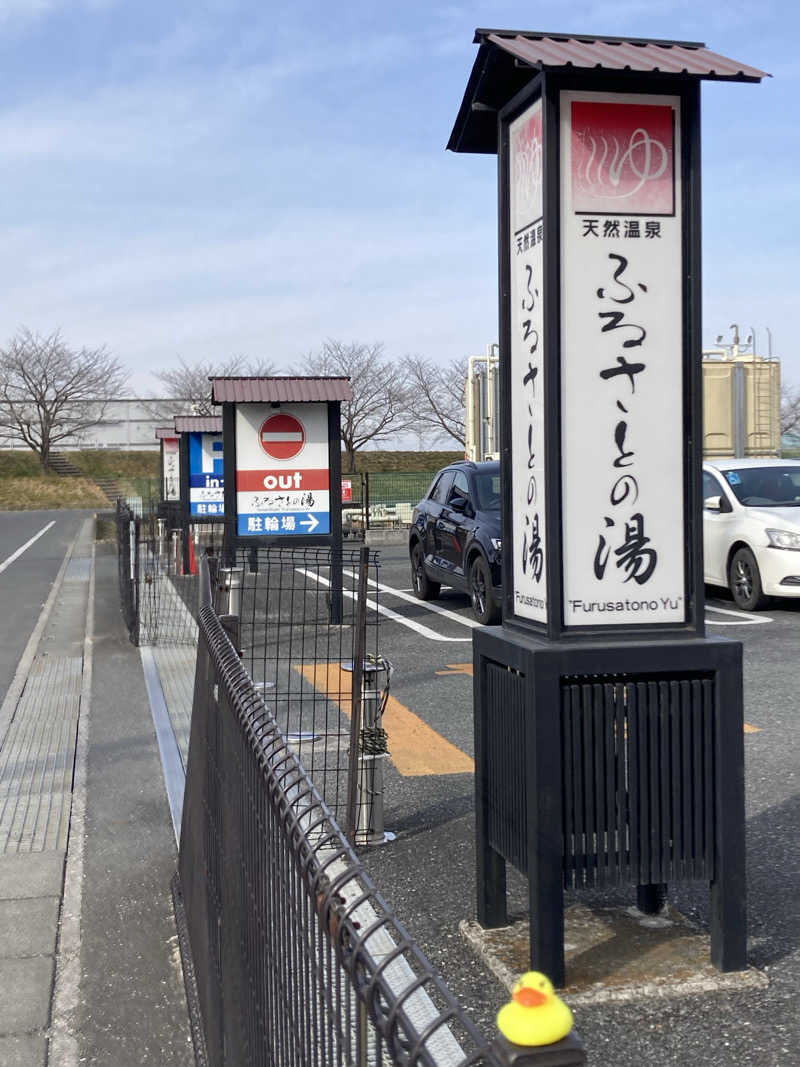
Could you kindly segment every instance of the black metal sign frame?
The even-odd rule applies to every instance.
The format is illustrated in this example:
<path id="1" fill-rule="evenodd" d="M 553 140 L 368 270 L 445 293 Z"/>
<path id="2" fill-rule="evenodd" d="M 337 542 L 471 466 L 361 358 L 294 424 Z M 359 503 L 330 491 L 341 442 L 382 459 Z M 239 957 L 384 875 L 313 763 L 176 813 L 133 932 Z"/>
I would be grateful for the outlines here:
<path id="1" fill-rule="evenodd" d="M 236 444 L 236 402 L 222 402 L 224 468 L 225 472 L 224 496 L 225 508 L 225 544 L 232 549 L 253 546 L 305 547 L 310 546 L 342 548 L 341 471 L 341 405 L 339 401 L 308 401 L 309 405 L 327 404 L 329 492 L 330 496 L 330 534 L 278 534 L 243 536 L 237 530 L 237 502 L 236 475 L 237 467 Z M 272 403 L 276 414 L 280 409 L 282 404 Z"/>

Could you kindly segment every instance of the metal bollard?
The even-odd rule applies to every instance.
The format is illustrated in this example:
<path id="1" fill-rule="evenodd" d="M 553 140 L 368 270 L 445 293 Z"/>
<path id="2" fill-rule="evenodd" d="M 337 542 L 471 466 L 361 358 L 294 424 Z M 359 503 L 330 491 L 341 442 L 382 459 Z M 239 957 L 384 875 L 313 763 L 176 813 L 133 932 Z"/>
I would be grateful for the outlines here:
<path id="1" fill-rule="evenodd" d="M 163 558 L 165 553 L 166 535 L 166 521 L 163 519 L 157 519 L 156 526 L 156 551 L 159 559 Z"/>
<path id="2" fill-rule="evenodd" d="M 217 615 L 240 616 L 241 612 L 241 602 L 244 567 L 220 567 L 218 573 L 215 607 Z"/>
<path id="3" fill-rule="evenodd" d="M 178 576 L 181 572 L 181 558 L 180 535 L 180 530 L 174 528 L 171 532 L 171 557 L 172 573 Z"/>
<path id="4" fill-rule="evenodd" d="M 384 805 L 383 762 L 388 756 L 382 725 L 382 706 L 393 668 L 390 662 L 382 657 L 366 659 L 363 664 L 363 685 L 361 707 L 361 727 L 358 756 L 358 800 L 354 844 L 359 845 L 378 845 L 394 840 L 395 834 L 384 829 Z M 352 671 L 354 664 L 350 661 L 342 665 L 343 670 Z M 380 683 L 385 672 L 386 676 L 385 686 Z"/>

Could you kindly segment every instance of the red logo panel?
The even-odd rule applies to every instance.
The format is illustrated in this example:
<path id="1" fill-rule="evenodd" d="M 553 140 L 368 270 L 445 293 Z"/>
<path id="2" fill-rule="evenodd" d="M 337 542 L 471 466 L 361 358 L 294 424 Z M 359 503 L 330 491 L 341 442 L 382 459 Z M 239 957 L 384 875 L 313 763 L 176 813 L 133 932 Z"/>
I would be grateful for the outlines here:
<path id="1" fill-rule="evenodd" d="M 575 212 L 594 213 L 673 215 L 675 210 L 673 109 L 667 105 L 574 101 L 572 105 L 571 156 L 572 205 Z"/>

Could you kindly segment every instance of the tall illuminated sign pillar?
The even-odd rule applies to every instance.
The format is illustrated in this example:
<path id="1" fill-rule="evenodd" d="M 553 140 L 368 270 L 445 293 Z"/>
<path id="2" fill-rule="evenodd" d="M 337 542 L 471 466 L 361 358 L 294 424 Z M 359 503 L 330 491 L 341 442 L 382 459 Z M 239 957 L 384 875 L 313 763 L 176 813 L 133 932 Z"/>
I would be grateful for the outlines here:
<path id="1" fill-rule="evenodd" d="M 672 881 L 702 880 L 711 888 L 711 961 L 725 972 L 745 967 L 744 775 L 741 644 L 705 636 L 702 575 L 699 78 L 567 67 L 523 73 L 496 58 L 505 46 L 503 31 L 477 31 L 483 44 L 450 145 L 485 152 L 489 136 L 476 95 L 503 97 L 502 69 L 512 90 L 498 103 L 501 425 L 503 492 L 503 626 L 476 630 L 474 639 L 477 919 L 488 928 L 506 924 L 506 863 L 528 875 L 531 965 L 564 985 L 563 890 L 629 884 L 642 911 L 656 911 Z"/>

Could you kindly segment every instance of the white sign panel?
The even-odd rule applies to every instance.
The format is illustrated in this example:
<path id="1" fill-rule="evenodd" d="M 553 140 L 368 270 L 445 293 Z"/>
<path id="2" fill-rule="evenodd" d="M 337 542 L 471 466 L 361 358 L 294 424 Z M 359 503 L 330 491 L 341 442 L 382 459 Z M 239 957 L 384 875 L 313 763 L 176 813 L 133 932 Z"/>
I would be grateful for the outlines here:
<path id="1" fill-rule="evenodd" d="M 512 526 L 509 546 L 512 556 L 513 608 L 515 615 L 541 622 L 547 622 L 544 466 L 543 267 L 542 108 L 539 99 L 509 126 L 510 281 L 511 483 Z"/>
<path id="2" fill-rule="evenodd" d="M 163 478 L 162 499 L 166 501 L 180 500 L 179 454 L 179 442 L 177 438 L 162 438 Z"/>
<path id="3" fill-rule="evenodd" d="M 224 516 L 224 464 L 222 435 L 218 433 L 191 431 L 188 435 L 189 486 L 190 514 L 194 516 Z"/>
<path id="4" fill-rule="evenodd" d="M 237 531 L 240 536 L 298 536 L 330 533 L 330 490 L 327 404 L 323 403 L 282 404 L 278 410 L 270 404 L 241 404 L 236 406 L 236 466 Z"/>
<path id="5" fill-rule="evenodd" d="M 562 386 L 562 462 L 564 626 L 677 623 L 686 619 L 683 472 L 681 138 L 679 97 L 653 95 L 562 92 L 561 97 Z"/>

